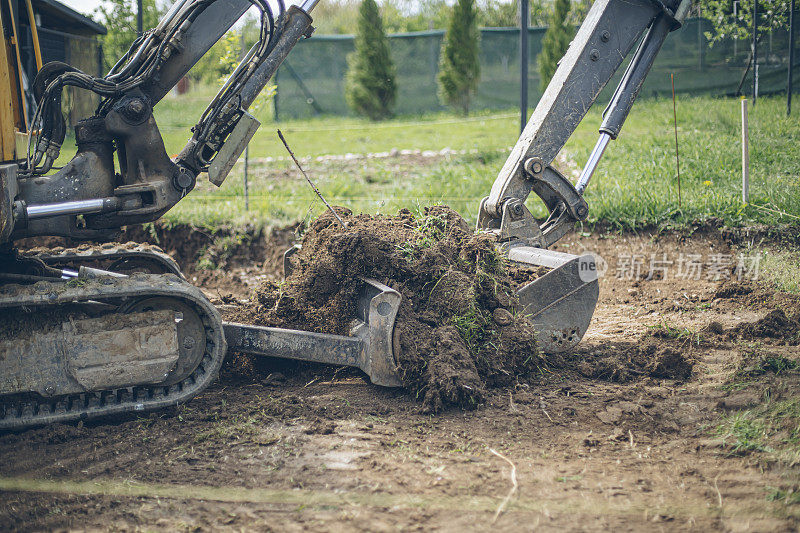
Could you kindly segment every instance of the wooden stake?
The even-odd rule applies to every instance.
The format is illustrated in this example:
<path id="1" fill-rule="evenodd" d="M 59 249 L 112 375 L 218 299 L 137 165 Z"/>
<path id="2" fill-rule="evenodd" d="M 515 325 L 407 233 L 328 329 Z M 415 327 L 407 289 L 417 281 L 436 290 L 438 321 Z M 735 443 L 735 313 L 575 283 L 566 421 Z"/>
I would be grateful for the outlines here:
<path id="1" fill-rule="evenodd" d="M 674 75 L 672 72 L 671 75 L 672 95 L 673 103 L 674 123 L 675 143 L 676 162 L 678 185 L 679 207 L 680 209 L 682 206 L 681 180 L 680 173 L 679 147 L 678 142 L 677 117 L 675 92 L 674 83 Z"/>
<path id="2" fill-rule="evenodd" d="M 248 177 L 249 155 L 249 144 L 245 147 L 244 156 L 244 177 L 243 175 L 244 183 L 245 211 L 249 211 L 249 188 Z"/>
<path id="3" fill-rule="evenodd" d="M 749 136 L 748 113 L 748 103 L 747 99 L 742 99 L 741 104 L 742 130 L 742 200 L 744 204 L 749 204 Z"/>

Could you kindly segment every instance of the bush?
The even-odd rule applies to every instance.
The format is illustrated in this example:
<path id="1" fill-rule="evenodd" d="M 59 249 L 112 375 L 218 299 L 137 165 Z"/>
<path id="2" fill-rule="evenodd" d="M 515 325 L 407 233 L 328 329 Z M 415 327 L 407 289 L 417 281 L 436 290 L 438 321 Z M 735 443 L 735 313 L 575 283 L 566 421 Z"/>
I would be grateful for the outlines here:
<path id="1" fill-rule="evenodd" d="M 468 114 L 471 96 L 476 91 L 480 75 L 479 52 L 479 45 L 480 35 L 477 25 L 477 15 L 474 0 L 458 0 L 454 6 L 442 48 L 440 63 L 439 82 L 439 95 L 442 102 L 462 111 L 464 115 Z"/>
<path id="2" fill-rule="evenodd" d="M 573 37 L 574 28 L 566 22 L 570 12 L 571 4 L 570 0 L 556 0 L 548 28 L 542 41 L 542 50 L 538 58 L 541 87 L 543 92 L 550 82 L 557 68 L 558 63 L 566 52 Z"/>
<path id="3" fill-rule="evenodd" d="M 363 0 L 360 6 L 357 31 L 355 42 L 355 51 L 348 56 L 348 70 L 345 82 L 345 94 L 348 105 L 359 115 L 366 116 L 373 120 L 381 120 L 391 116 L 396 97 L 395 68 L 391 59 L 388 41 L 377 5 L 374 0 Z"/>

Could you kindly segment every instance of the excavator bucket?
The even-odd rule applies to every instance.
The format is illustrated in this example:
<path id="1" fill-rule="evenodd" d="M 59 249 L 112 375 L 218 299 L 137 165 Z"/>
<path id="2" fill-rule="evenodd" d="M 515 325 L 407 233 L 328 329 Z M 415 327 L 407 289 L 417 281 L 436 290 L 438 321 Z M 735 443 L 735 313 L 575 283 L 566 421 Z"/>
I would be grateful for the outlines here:
<path id="1" fill-rule="evenodd" d="M 560 353 L 574 348 L 586 333 L 596 306 L 599 294 L 598 272 L 594 257 L 589 254 L 580 256 L 529 246 L 516 246 L 508 250 L 507 254 L 509 261 L 530 267 L 542 267 L 551 268 L 549 272 L 524 286 L 518 292 L 522 311 L 532 322 L 536 331 L 539 348 L 546 353 Z"/>

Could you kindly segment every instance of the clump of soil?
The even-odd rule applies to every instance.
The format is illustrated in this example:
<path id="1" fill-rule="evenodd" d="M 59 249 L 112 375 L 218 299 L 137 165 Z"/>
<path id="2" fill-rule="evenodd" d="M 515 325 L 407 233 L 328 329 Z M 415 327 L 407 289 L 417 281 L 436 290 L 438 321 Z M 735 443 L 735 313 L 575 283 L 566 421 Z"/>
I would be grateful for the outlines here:
<path id="1" fill-rule="evenodd" d="M 800 322 L 792 318 L 789 318 L 783 310 L 779 309 L 774 309 L 761 319 L 751 323 L 743 323 L 738 325 L 730 331 L 730 337 L 759 338 L 768 338 L 785 339 L 789 341 L 798 341 L 800 330 Z"/>
<path id="2" fill-rule="evenodd" d="M 674 341 L 675 345 L 668 345 L 656 340 L 657 335 L 650 333 L 639 342 L 628 346 L 614 348 L 609 352 L 587 353 L 577 367 L 578 371 L 586 377 L 617 382 L 626 382 L 644 376 L 648 376 L 654 378 L 684 380 L 691 376 L 695 361 L 691 354 L 689 343 Z"/>
<path id="3" fill-rule="evenodd" d="M 255 292 L 256 308 L 239 311 L 234 319 L 265 325 L 345 335 L 349 333 L 356 310 L 357 298 L 363 287 L 362 276 L 376 279 L 398 291 L 403 297 L 396 321 L 400 347 L 398 361 L 403 384 L 422 400 L 425 410 L 434 413 L 451 404 L 471 409 L 483 402 L 488 388 L 513 382 L 515 376 L 527 373 L 547 363 L 536 347 L 532 323 L 516 312 L 518 301 L 515 294 L 520 282 L 530 280 L 535 273 L 510 269 L 495 249 L 494 237 L 474 233 L 460 215 L 445 206 L 425 208 L 423 216 L 415 217 L 409 210 L 402 210 L 396 215 L 354 215 L 347 209 L 337 209 L 347 227 L 343 228 L 329 212 L 320 216 L 310 227 L 303 239 L 302 248 L 293 258 L 293 272 L 280 284 L 267 282 Z"/>

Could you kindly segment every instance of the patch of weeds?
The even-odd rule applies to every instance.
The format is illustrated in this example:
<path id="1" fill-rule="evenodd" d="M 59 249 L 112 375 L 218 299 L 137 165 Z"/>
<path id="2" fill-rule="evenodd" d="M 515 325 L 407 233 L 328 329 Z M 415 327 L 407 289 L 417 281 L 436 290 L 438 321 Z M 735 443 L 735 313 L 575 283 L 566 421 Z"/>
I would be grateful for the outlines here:
<path id="1" fill-rule="evenodd" d="M 156 225 L 154 222 L 143 223 L 142 228 L 150 237 L 156 244 L 160 245 L 161 243 L 158 233 Z"/>
<path id="2" fill-rule="evenodd" d="M 673 327 L 663 322 L 653 326 L 649 326 L 651 335 L 657 338 L 688 341 L 691 344 L 700 345 L 703 339 L 700 333 L 689 328 Z"/>
<path id="3" fill-rule="evenodd" d="M 800 262 L 800 252 L 774 249 L 768 249 L 757 252 L 760 259 L 760 274 L 779 290 L 796 294 L 800 294 Z"/>
<path id="4" fill-rule="evenodd" d="M 200 252 L 196 265 L 199 270 L 212 270 L 225 265 L 228 260 L 235 255 L 238 247 L 248 244 L 252 238 L 248 234 L 238 233 L 215 238 L 212 244 L 203 248 Z"/>
<path id="5" fill-rule="evenodd" d="M 766 429 L 762 421 L 757 418 L 749 411 L 733 414 L 724 418 L 722 422 L 716 429 L 717 436 L 721 438 L 725 446 L 729 448 L 731 455 L 744 455 L 750 452 L 756 451 L 761 452 L 771 450 L 763 444 L 766 436 Z"/>
<path id="6" fill-rule="evenodd" d="M 87 285 L 88 284 L 88 280 L 89 279 L 76 277 L 71 279 L 66 283 L 67 287 L 83 287 Z"/>
<path id="7" fill-rule="evenodd" d="M 724 417 L 719 425 L 712 431 L 721 439 L 731 455 L 742 455 L 755 452 L 765 453 L 774 459 L 789 464 L 797 464 L 800 460 L 800 398 L 793 398 L 782 400 L 771 400 L 768 395 L 766 401 L 759 406 Z"/>
<path id="8" fill-rule="evenodd" d="M 490 338 L 492 333 L 490 320 L 478 307 L 476 302 L 472 302 L 463 314 L 452 316 L 453 325 L 454 325 L 470 351 L 474 354 L 478 354 Z"/>
<path id="9" fill-rule="evenodd" d="M 743 358 L 733 374 L 725 385 L 722 386 L 723 390 L 739 390 L 751 384 L 754 379 L 768 374 L 781 375 L 800 369 L 800 361 L 789 359 L 781 355 L 769 354 L 762 353 L 760 344 L 754 344 L 744 349 Z"/>
<path id="10" fill-rule="evenodd" d="M 795 488 L 784 489 L 773 487 L 768 487 L 768 493 L 766 497 L 767 501 L 784 503 L 786 505 L 795 505 L 800 504 L 800 492 Z"/>
<path id="11" fill-rule="evenodd" d="M 446 218 L 444 214 L 434 215 L 417 213 L 417 224 L 414 229 L 417 234 L 416 240 L 403 243 L 396 246 L 403 257 L 409 260 L 413 260 L 419 256 L 422 251 L 440 241 L 445 237 L 444 233 L 447 223 Z"/>
<path id="12" fill-rule="evenodd" d="M 795 361 L 782 356 L 769 355 L 760 358 L 752 368 L 753 369 L 748 370 L 750 376 L 756 376 L 768 373 L 774 373 L 776 376 L 791 370 L 797 369 L 799 364 Z"/>
<path id="13" fill-rule="evenodd" d="M 229 442 L 232 440 L 239 440 L 256 435 L 258 432 L 256 425 L 257 420 L 253 418 L 248 418 L 236 417 L 232 420 L 218 423 L 215 427 L 205 431 L 197 433 L 194 437 L 193 442 L 197 444 L 207 441 Z"/>

